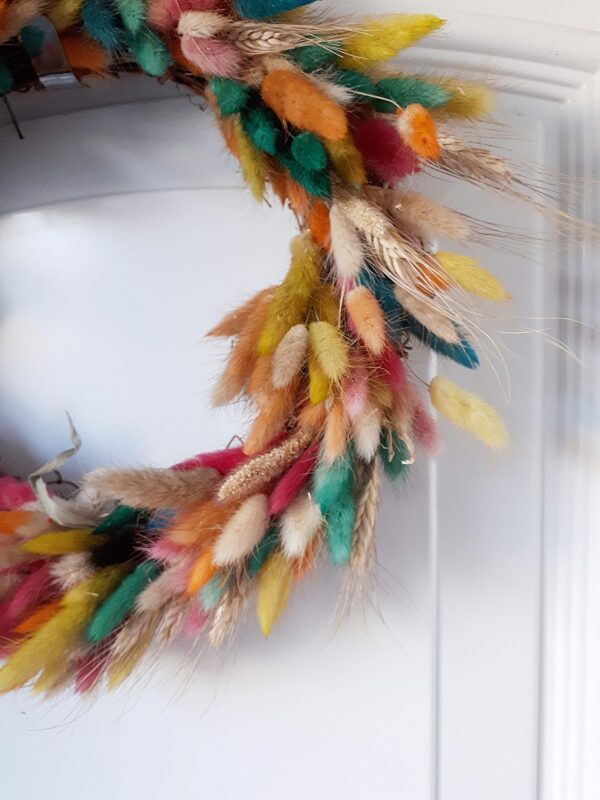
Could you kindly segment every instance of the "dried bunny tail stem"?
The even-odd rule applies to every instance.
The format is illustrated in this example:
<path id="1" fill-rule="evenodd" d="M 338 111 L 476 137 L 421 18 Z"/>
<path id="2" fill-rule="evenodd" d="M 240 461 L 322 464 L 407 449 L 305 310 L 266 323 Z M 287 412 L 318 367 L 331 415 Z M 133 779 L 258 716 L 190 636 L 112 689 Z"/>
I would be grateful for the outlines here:
<path id="1" fill-rule="evenodd" d="M 202 467 L 187 471 L 176 471 L 168 469 L 100 469 L 86 475 L 85 484 L 103 496 L 117 499 L 127 505 L 138 508 L 153 509 L 171 508 L 175 509 L 191 507 L 208 498 L 220 479 L 219 471 L 211 468 Z"/>
<path id="2" fill-rule="evenodd" d="M 209 38 L 217 35 L 225 28 L 229 25 L 228 18 L 214 11 L 183 11 L 180 16 L 177 28 L 177 32 L 182 36 L 187 35 L 195 37 L 200 37 Z"/>
<path id="3" fill-rule="evenodd" d="M 303 556 L 314 537 L 320 531 L 323 521 L 319 507 L 312 498 L 309 492 L 303 492 L 295 499 L 281 515 L 280 526 L 280 533 L 283 551 L 288 558 L 299 558 Z"/>
<path id="4" fill-rule="evenodd" d="M 226 523 L 213 548 L 213 562 L 218 566 L 230 566 L 249 556 L 262 539 L 266 531 L 269 519 L 269 501 L 266 494 L 256 494 L 246 499 L 235 513 Z"/>
<path id="5" fill-rule="evenodd" d="M 356 417 L 352 421 L 352 436 L 357 454 L 362 461 L 366 463 L 370 462 L 375 458 L 379 446 L 381 430 L 383 421 L 383 415 L 381 409 L 374 403 L 368 402 L 362 414 Z"/>
<path id="6" fill-rule="evenodd" d="M 290 384 L 303 367 L 307 356 L 309 340 L 308 330 L 304 324 L 299 324 L 292 327 L 287 333 L 277 347 L 272 360 L 272 384 L 277 389 L 282 389 Z"/>
<path id="7" fill-rule="evenodd" d="M 282 443 L 263 454 L 251 459 L 224 479 L 217 491 L 218 502 L 225 503 L 243 499 L 259 491 L 280 475 L 283 470 L 309 445 L 313 437 L 313 432 L 305 430 L 299 430 Z"/>
<path id="8" fill-rule="evenodd" d="M 213 404 L 218 405 L 224 405 L 235 399 L 242 391 L 251 373 L 257 358 L 257 348 L 258 342 L 268 317 L 271 300 L 271 294 L 266 294 L 257 300 L 255 305 L 249 312 L 238 339 L 230 355 L 224 371 L 213 393 Z"/>
<path id="9" fill-rule="evenodd" d="M 343 456 L 347 445 L 348 425 L 348 420 L 341 400 L 335 400 L 332 404 L 328 415 L 323 442 L 323 459 L 325 463 L 332 464 L 339 458 Z"/>
<path id="10" fill-rule="evenodd" d="M 276 287 L 269 287 L 255 294 L 243 304 L 227 314 L 219 323 L 209 330 L 206 336 L 213 337 L 228 337 L 239 335 L 242 331 L 244 326 L 253 313 L 256 308 L 264 303 L 268 303 L 272 298 L 275 291 Z"/>
<path id="11" fill-rule="evenodd" d="M 92 576 L 94 569 L 90 560 L 89 554 L 84 552 L 65 555 L 53 561 L 50 566 L 50 571 L 54 581 L 58 584 L 62 591 L 66 591 L 83 582 Z"/>
<path id="12" fill-rule="evenodd" d="M 356 227 L 344 212 L 340 204 L 334 203 L 330 211 L 331 239 L 331 253 L 338 277 L 344 281 L 354 280 L 360 272 L 364 264 L 364 256 L 363 247 Z"/>
<path id="13" fill-rule="evenodd" d="M 383 352 L 386 342 L 386 326 L 385 317 L 379 304 L 374 296 L 367 287 L 359 286 L 346 294 L 346 305 L 348 314 L 358 334 L 368 351 L 375 355 L 379 355 Z"/>
<path id="14" fill-rule="evenodd" d="M 375 186 L 367 186 L 364 191 L 368 199 L 380 206 L 402 226 L 421 238 L 428 238 L 441 234 L 457 242 L 465 242 L 471 239 L 473 235 L 473 229 L 467 218 L 463 215 L 451 209 L 445 207 L 431 199 L 416 192 L 389 189 Z"/>
<path id="15" fill-rule="evenodd" d="M 326 75 L 312 74 L 311 77 L 312 81 L 320 88 L 322 92 L 332 100 L 342 106 L 350 105 L 355 99 L 355 93 L 350 89 L 334 82 L 328 79 Z"/>
<path id="16" fill-rule="evenodd" d="M 470 433 L 492 449 L 499 450 L 504 448 L 508 443 L 508 434 L 505 426 L 497 411 L 474 394 L 461 389 L 454 383 L 438 376 L 433 379 L 430 385 L 430 397 L 434 408 L 460 428 Z"/>

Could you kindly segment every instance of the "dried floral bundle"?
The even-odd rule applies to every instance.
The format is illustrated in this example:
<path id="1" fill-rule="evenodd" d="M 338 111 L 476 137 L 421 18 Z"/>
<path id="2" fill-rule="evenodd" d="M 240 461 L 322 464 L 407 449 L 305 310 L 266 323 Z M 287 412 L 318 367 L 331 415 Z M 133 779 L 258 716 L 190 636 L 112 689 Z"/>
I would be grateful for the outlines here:
<path id="1" fill-rule="evenodd" d="M 521 187 L 504 160 L 456 139 L 445 127 L 450 117 L 475 118 L 489 112 L 492 100 L 486 88 L 456 81 L 381 72 L 380 64 L 442 25 L 435 16 L 404 14 L 355 20 L 331 20 L 292 11 L 307 0 L 109 0 L 14 0 L 0 6 L 0 93 L 36 83 L 33 61 L 43 47 L 35 17 L 45 13 L 57 32 L 67 60 L 77 75 L 134 69 L 183 84 L 208 98 L 224 137 L 254 195 L 262 200 L 269 190 L 295 212 L 300 232 L 291 245 L 290 268 L 280 285 L 263 291 L 226 316 L 208 335 L 233 338 L 233 346 L 213 398 L 218 405 L 245 398 L 256 414 L 242 446 L 197 456 L 170 469 L 100 470 L 87 476 L 79 492 L 67 501 L 52 496 L 36 478 L 36 492 L 12 478 L 0 479 L 0 627 L 5 664 L 0 670 L 0 692 L 34 682 L 35 691 L 49 691 L 70 684 L 87 693 L 105 676 L 112 687 L 127 677 L 153 643 L 165 644 L 181 633 L 216 647 L 227 641 L 255 591 L 258 620 L 266 636 L 281 613 L 294 586 L 323 556 L 348 569 L 350 589 L 362 591 L 374 563 L 375 532 L 381 473 L 393 480 L 404 477 L 420 450 L 434 454 L 439 436 L 429 406 L 494 449 L 503 448 L 508 436 L 500 417 L 488 404 L 440 376 L 432 380 L 425 397 L 406 366 L 412 348 L 424 347 L 471 370 L 479 364 L 473 341 L 482 300 L 500 303 L 509 297 L 502 285 L 472 258 L 454 252 L 435 252 L 432 243 L 439 235 L 463 245 L 474 235 L 470 219 L 402 186 L 402 180 L 427 167 L 518 197 Z"/>

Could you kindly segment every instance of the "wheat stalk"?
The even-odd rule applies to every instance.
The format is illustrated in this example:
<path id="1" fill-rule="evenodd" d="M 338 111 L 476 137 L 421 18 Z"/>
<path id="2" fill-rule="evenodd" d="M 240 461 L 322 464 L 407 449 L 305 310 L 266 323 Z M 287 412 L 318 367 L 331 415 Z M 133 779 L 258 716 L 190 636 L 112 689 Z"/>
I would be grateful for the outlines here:
<path id="1" fill-rule="evenodd" d="M 232 636 L 235 626 L 243 614 L 246 605 L 248 594 L 248 582 L 245 578 L 241 578 L 230 586 L 225 592 L 215 611 L 210 629 L 208 633 L 208 641 L 211 647 L 218 648 L 224 644 Z"/>
<path id="2" fill-rule="evenodd" d="M 326 45 L 338 42 L 348 35 L 348 29 L 335 26 L 322 26 L 291 24 L 276 24 L 266 25 L 241 20 L 231 22 L 226 31 L 225 35 L 238 49 L 250 55 L 259 55 L 269 53 L 280 53 L 290 49 L 311 45 Z"/>
<path id="3" fill-rule="evenodd" d="M 351 555 L 350 566 L 357 591 L 362 591 L 367 578 L 373 567 L 375 559 L 375 534 L 381 482 L 381 473 L 378 459 L 374 459 L 369 466 L 364 489 L 357 506 L 356 517 L 353 536 L 354 541 Z"/>

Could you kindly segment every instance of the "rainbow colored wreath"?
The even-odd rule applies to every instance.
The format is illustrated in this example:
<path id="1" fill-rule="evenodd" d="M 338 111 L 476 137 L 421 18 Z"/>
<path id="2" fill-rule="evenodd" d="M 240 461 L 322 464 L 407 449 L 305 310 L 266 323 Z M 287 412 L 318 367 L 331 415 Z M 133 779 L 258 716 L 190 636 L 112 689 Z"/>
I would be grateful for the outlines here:
<path id="1" fill-rule="evenodd" d="M 72 497 L 63 497 L 41 479 L 65 458 L 44 466 L 26 484 L 8 476 L 0 479 L 0 632 L 5 663 L 0 670 L 0 692 L 34 681 L 37 692 L 72 684 L 87 692 L 106 674 L 111 687 L 126 678 L 153 642 L 163 645 L 182 633 L 216 648 L 229 638 L 256 587 L 258 620 L 267 636 L 294 587 L 324 554 L 347 571 L 345 598 L 364 589 L 374 562 L 376 520 L 381 472 L 393 481 L 406 475 L 420 448 L 435 453 L 438 435 L 426 401 L 406 367 L 412 348 L 426 348 L 471 370 L 479 364 L 472 342 L 479 331 L 480 300 L 499 302 L 509 297 L 501 284 L 469 256 L 434 250 L 437 236 L 462 244 L 482 233 L 481 224 L 402 186 L 402 180 L 425 168 L 523 199 L 520 181 L 502 158 L 458 139 L 446 128 L 453 117 L 472 119 L 488 114 L 493 101 L 487 88 L 466 82 L 382 70 L 381 64 L 443 24 L 436 16 L 403 14 L 358 20 L 329 20 L 295 8 L 307 0 L 161 0 L 33 0 L 0 0 L 0 92 L 40 85 L 36 66 L 43 62 L 44 37 L 53 32 L 75 76 L 138 70 L 179 83 L 206 98 L 253 194 L 261 201 L 268 189 L 294 212 L 300 232 L 291 244 L 291 265 L 281 284 L 263 290 L 227 316 L 208 335 L 234 339 L 230 354 L 213 396 L 217 405 L 244 397 L 257 414 L 242 446 L 196 456 L 169 469 L 103 469 L 89 474 Z M 502 448 L 508 439 L 502 420 L 488 404 L 440 376 L 427 386 L 433 408 L 493 448 Z"/>

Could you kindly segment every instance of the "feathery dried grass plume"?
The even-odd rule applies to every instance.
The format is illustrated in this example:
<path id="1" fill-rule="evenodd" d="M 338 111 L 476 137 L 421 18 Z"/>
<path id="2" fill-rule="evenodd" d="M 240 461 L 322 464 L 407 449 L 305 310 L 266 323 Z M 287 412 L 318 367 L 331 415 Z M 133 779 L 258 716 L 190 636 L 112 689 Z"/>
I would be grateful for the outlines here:
<path id="1" fill-rule="evenodd" d="M 448 252 L 439 252 L 434 256 L 436 260 L 453 281 L 466 291 L 493 302 L 502 302 L 510 299 L 510 295 L 498 280 L 478 264 L 475 259 Z"/>
<path id="2" fill-rule="evenodd" d="M 344 46 L 344 54 L 341 63 L 344 68 L 362 70 L 375 62 L 386 61 L 396 56 L 398 52 L 409 47 L 424 37 L 438 29 L 444 24 L 444 20 L 432 15 L 422 14 L 395 14 L 364 21 L 361 31 L 345 39 Z"/>
<path id="3" fill-rule="evenodd" d="M 289 329 L 304 322 L 309 303 L 319 284 L 320 253 L 307 233 L 296 237 L 291 244 L 292 259 L 290 268 L 283 282 L 276 290 L 267 312 L 267 316 L 258 345 L 258 351 L 261 356 L 273 353 Z"/>
<path id="4" fill-rule="evenodd" d="M 225 525 L 214 546 L 213 559 L 215 564 L 219 566 L 227 566 L 237 563 L 251 553 L 265 534 L 269 518 L 269 504 L 267 494 L 257 494 L 246 499 L 235 513 Z"/>
<path id="5" fill-rule="evenodd" d="M 493 449 L 498 450 L 503 449 L 508 444 L 508 435 L 504 424 L 497 411 L 473 393 L 461 390 L 455 383 L 437 376 L 430 384 L 430 397 L 434 408 L 459 427 L 471 434 Z"/>
<path id="6" fill-rule="evenodd" d="M 86 475 L 86 484 L 102 496 L 117 499 L 129 506 L 150 509 L 177 509 L 191 507 L 207 499 L 220 479 L 218 470 L 206 467 L 186 471 L 177 471 L 169 469 L 101 469 Z"/>
<path id="7" fill-rule="evenodd" d="M 349 185 L 352 189 L 358 189 L 364 186 L 367 181 L 366 171 L 362 156 L 360 152 L 354 143 L 353 138 L 349 135 L 339 140 L 335 141 L 329 140 L 324 142 L 329 158 L 335 170 L 345 184 Z"/>
<path id="8" fill-rule="evenodd" d="M 209 38 L 217 35 L 225 28 L 229 26 L 229 22 L 227 18 L 215 11 L 197 11 L 191 10 L 182 12 L 177 25 L 177 32 L 182 36 L 186 35 L 194 37 L 202 37 Z"/>
<path id="9" fill-rule="evenodd" d="M 287 387 L 301 370 L 306 360 L 308 350 L 309 336 L 307 327 L 303 324 L 298 324 L 289 329 L 275 351 L 272 364 L 272 384 L 277 390 Z"/>
<path id="10" fill-rule="evenodd" d="M 267 322 L 273 296 L 269 293 L 256 300 L 255 307 L 248 315 L 241 329 L 238 339 L 231 352 L 225 368 L 213 393 L 212 401 L 216 405 L 223 405 L 232 401 L 242 392 L 251 373 L 257 358 L 257 349 L 259 340 Z"/>
<path id="11" fill-rule="evenodd" d="M 337 382 L 342 379 L 348 368 L 348 361 L 347 346 L 338 329 L 326 321 L 312 322 L 309 327 L 311 350 L 323 373 L 329 381 Z"/>
<path id="12" fill-rule="evenodd" d="M 276 69 L 268 73 L 262 83 L 261 92 L 264 101 L 277 115 L 280 119 L 293 125 L 301 130 L 310 131 L 327 140 L 340 140 L 346 136 L 348 129 L 346 114 L 343 108 L 328 97 L 306 75 L 287 69 Z"/>
<path id="13" fill-rule="evenodd" d="M 348 313 L 358 335 L 362 340 L 369 352 L 376 356 L 382 353 L 386 343 L 386 331 L 385 318 L 378 302 L 369 289 L 363 286 L 359 286 L 351 291 L 346 296 L 346 305 Z"/>
<path id="14" fill-rule="evenodd" d="M 343 405 L 340 400 L 334 400 L 331 405 L 325 429 L 323 441 L 323 460 L 327 463 L 331 464 L 343 456 L 346 448 L 348 429 L 348 419 Z"/>
<path id="15" fill-rule="evenodd" d="M 330 213 L 331 235 L 331 253 L 338 277 L 343 281 L 350 281 L 356 278 L 364 266 L 364 256 L 362 244 L 356 228 L 344 213 L 338 204 L 333 204 Z"/>
<path id="16" fill-rule="evenodd" d="M 249 300 L 224 316 L 217 325 L 210 329 L 206 335 L 210 337 L 230 337 L 240 335 L 246 323 L 253 314 L 256 308 L 271 301 L 276 287 L 268 287 L 252 296 Z"/>
<path id="17" fill-rule="evenodd" d="M 283 551 L 289 559 L 299 558 L 303 556 L 310 544 L 321 528 L 323 520 L 319 507 L 313 500 L 309 492 L 302 492 L 281 515 L 280 534 Z"/>
<path id="18" fill-rule="evenodd" d="M 380 444 L 380 438 L 383 421 L 383 415 L 381 409 L 374 403 L 368 402 L 365 407 L 361 415 L 355 416 L 352 420 L 352 437 L 356 451 L 359 457 L 363 462 L 368 463 L 372 462 L 376 455 Z"/>

